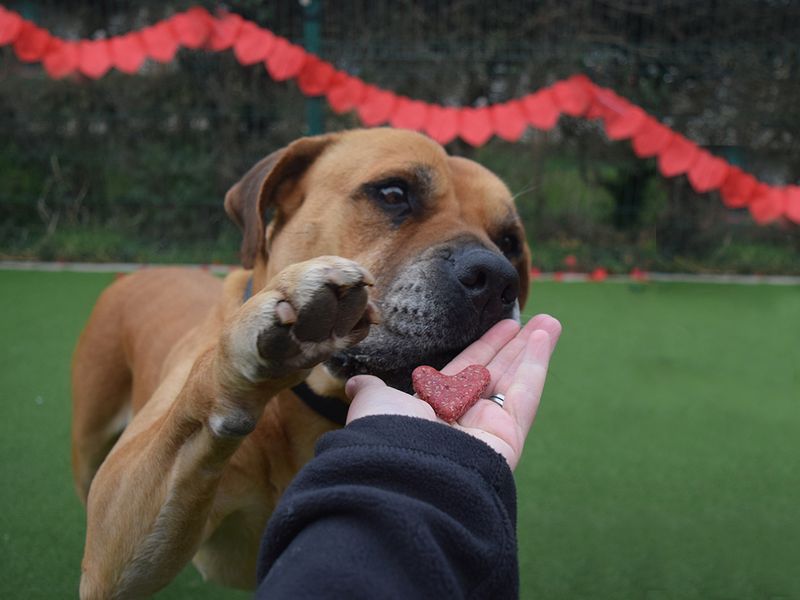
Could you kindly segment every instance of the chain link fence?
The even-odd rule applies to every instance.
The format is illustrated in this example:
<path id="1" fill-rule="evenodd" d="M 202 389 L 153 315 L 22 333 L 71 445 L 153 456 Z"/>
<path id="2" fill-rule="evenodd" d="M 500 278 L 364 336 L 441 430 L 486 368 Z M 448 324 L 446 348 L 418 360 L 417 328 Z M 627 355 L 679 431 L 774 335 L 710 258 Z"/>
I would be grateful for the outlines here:
<path id="1" fill-rule="evenodd" d="M 687 0 L 543 0 L 536 2 L 322 1 L 320 56 L 356 76 L 404 95 L 441 104 L 479 106 L 518 97 L 577 72 L 620 93 L 703 146 L 772 184 L 796 183 L 800 168 L 800 89 L 800 4 L 786 0 L 734 0 L 699 3 Z M 40 65 L 23 65 L 8 47 L 0 49 L 0 251 L 3 257 L 78 260 L 237 262 L 238 233 L 220 207 L 225 192 L 257 159 L 307 132 L 305 100 L 293 83 L 275 83 L 261 66 L 241 67 L 231 54 L 181 50 L 171 64 L 147 63 L 135 77 L 112 71 L 100 80 L 49 80 Z M 726 210 L 716 194 L 696 195 L 683 177 L 662 179 L 651 160 L 637 160 L 627 143 L 608 143 L 596 123 L 564 117 L 550 133 L 530 130 L 514 145 L 496 139 L 477 150 L 455 141 L 447 150 L 479 160 L 507 180 L 526 222 L 536 265 L 544 270 L 563 270 L 566 256 L 584 270 L 602 266 L 620 272 L 638 268 L 666 271 L 800 273 L 800 231 L 788 223 L 757 227 L 746 212 Z M 198 1 L 130 3 L 112 0 L 55 0 L 38 2 L 8 2 L 4 5 L 64 38 L 101 38 L 141 28 L 197 4 L 214 11 L 221 5 Z M 303 43 L 304 6 L 294 1 L 264 3 L 244 0 L 223 6 L 297 43 Z M 358 126 L 355 116 L 325 113 L 327 130 Z"/>

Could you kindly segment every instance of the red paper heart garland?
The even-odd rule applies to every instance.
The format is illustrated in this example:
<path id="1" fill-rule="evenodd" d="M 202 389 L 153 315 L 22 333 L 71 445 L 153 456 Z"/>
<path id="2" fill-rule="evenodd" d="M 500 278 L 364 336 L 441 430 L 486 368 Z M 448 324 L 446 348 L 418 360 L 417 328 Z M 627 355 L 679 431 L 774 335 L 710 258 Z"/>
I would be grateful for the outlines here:
<path id="1" fill-rule="evenodd" d="M 421 131 L 424 127 L 428 112 L 428 108 L 426 104 L 422 102 L 413 100 L 403 97 L 399 97 L 393 114 L 390 118 L 390 123 L 393 127 Z"/>
<path id="2" fill-rule="evenodd" d="M 523 134 L 527 126 L 521 103 L 515 99 L 506 103 L 493 105 L 490 109 L 492 117 L 494 131 L 503 139 L 510 142 L 516 142 Z"/>
<path id="3" fill-rule="evenodd" d="M 43 60 L 43 65 L 47 73 L 54 79 L 60 79 L 72 73 L 78 68 L 80 57 L 77 43 L 73 42 L 54 40 Z"/>
<path id="4" fill-rule="evenodd" d="M 238 30 L 238 34 L 232 44 L 235 57 L 239 63 L 246 66 L 262 62 L 267 58 L 276 42 L 274 35 L 251 22 L 244 22 Z"/>
<path id="5" fill-rule="evenodd" d="M 462 108 L 460 112 L 459 135 L 466 142 L 474 146 L 480 146 L 487 142 L 492 136 L 494 132 L 489 109 L 485 108 Z"/>
<path id="6" fill-rule="evenodd" d="M 111 68 L 112 64 L 108 40 L 82 40 L 79 44 L 79 60 L 78 69 L 85 75 L 93 79 L 97 79 L 101 77 Z"/>
<path id="7" fill-rule="evenodd" d="M 109 42 L 112 61 L 113 66 L 122 72 L 130 74 L 136 73 L 140 69 L 146 58 L 146 54 L 143 42 L 139 33 L 135 32 L 125 35 L 112 38 Z"/>
<path id="8" fill-rule="evenodd" d="M 635 154 L 641 158 L 656 157 L 660 173 L 666 177 L 685 175 L 698 194 L 718 190 L 725 206 L 734 209 L 748 207 L 756 222 L 767 223 L 783 217 L 800 225 L 800 186 L 774 187 L 757 181 L 753 176 L 702 149 L 608 88 L 603 88 L 579 74 L 518 99 L 481 108 L 440 106 L 398 96 L 340 71 L 327 62 L 235 13 L 219 12 L 215 17 L 202 7 L 194 7 L 143 29 L 107 39 L 70 41 L 60 39 L 0 5 L 0 46 L 10 45 L 21 62 L 41 62 L 49 76 L 58 80 L 76 72 L 94 80 L 105 75 L 112 67 L 123 73 L 136 74 L 147 58 L 159 62 L 170 62 L 180 47 L 197 50 L 221 51 L 231 49 L 242 65 L 263 64 L 273 79 L 282 81 L 295 78 L 302 93 L 308 96 L 325 96 L 332 109 L 338 113 L 355 110 L 365 127 L 384 124 L 424 132 L 443 145 L 458 137 L 478 147 L 495 135 L 509 142 L 519 141 L 528 125 L 545 131 L 553 128 L 562 115 L 601 120 L 609 140 L 630 140 Z"/>
<path id="9" fill-rule="evenodd" d="M 0 46 L 14 43 L 21 32 L 24 22 L 21 16 L 12 11 L 7 11 L 4 7 L 0 6 Z"/>
<path id="10" fill-rule="evenodd" d="M 148 57 L 159 62 L 170 62 L 174 57 L 178 48 L 178 43 L 173 30 L 167 22 L 163 21 L 142 30 L 141 34 Z"/>
<path id="11" fill-rule="evenodd" d="M 13 45 L 13 49 L 20 61 L 25 62 L 35 62 L 42 59 L 50 43 L 51 37 L 47 31 L 38 27 L 31 22 L 25 21 L 19 30 Z"/>

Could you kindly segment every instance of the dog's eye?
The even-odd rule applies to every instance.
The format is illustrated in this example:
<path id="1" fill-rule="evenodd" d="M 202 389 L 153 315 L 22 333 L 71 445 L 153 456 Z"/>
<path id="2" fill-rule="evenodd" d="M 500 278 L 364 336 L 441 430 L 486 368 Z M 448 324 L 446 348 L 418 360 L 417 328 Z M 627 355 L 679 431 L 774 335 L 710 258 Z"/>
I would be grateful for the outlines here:
<path id="1" fill-rule="evenodd" d="M 381 202 L 386 205 L 395 207 L 399 205 L 404 205 L 408 203 L 407 192 L 404 185 L 396 184 L 392 184 L 390 185 L 385 185 L 378 188 L 378 195 Z"/>
<path id="2" fill-rule="evenodd" d="M 497 242 L 498 248 L 508 257 L 516 257 L 521 251 L 521 243 L 519 238 L 514 233 L 508 233 L 501 236 Z"/>
<path id="3" fill-rule="evenodd" d="M 372 201 L 376 205 L 385 213 L 391 217 L 393 222 L 397 225 L 401 223 L 414 212 L 414 199 L 408 185 L 405 181 L 398 179 L 392 179 L 367 186 L 366 191 L 367 195 Z"/>

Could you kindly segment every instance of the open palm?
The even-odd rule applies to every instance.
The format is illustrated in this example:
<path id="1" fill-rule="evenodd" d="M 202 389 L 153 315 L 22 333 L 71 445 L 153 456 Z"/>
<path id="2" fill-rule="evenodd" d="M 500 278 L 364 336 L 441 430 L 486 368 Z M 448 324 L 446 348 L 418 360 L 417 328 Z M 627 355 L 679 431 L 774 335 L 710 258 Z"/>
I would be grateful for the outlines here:
<path id="1" fill-rule="evenodd" d="M 481 399 L 452 426 L 480 439 L 504 456 L 513 470 L 520 458 L 526 437 L 533 423 L 540 401 L 550 358 L 561 332 L 560 322 L 548 315 L 536 315 L 522 329 L 515 321 L 505 320 L 498 323 L 456 357 L 441 372 L 451 376 L 471 364 L 485 365 L 492 377 L 484 395 L 503 394 L 506 401 L 502 407 L 488 399 Z M 351 378 L 347 383 L 346 391 L 352 401 L 348 414 L 348 423 L 358 418 L 372 415 L 393 414 L 417 417 L 442 422 L 428 404 L 418 398 L 387 386 L 377 377 L 365 375 Z"/>

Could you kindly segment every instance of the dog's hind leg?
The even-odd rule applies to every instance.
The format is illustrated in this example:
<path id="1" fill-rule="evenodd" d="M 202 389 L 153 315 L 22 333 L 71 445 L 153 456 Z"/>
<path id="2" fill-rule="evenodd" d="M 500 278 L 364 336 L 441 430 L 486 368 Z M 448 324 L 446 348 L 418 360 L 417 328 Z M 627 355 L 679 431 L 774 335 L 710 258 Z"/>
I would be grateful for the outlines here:
<path id="1" fill-rule="evenodd" d="M 131 418 L 131 393 L 132 379 L 125 350 L 119 308 L 116 301 L 117 291 L 112 285 L 101 296 L 80 338 L 73 357 L 72 378 L 73 411 L 72 418 L 72 462 L 74 482 L 79 497 L 85 504 L 92 479 L 107 455 Z"/>

